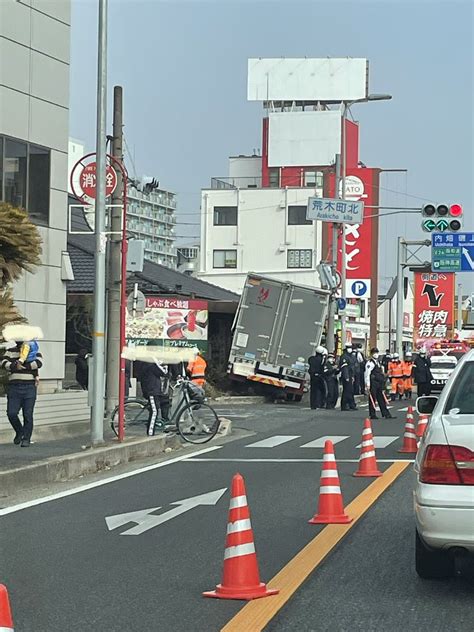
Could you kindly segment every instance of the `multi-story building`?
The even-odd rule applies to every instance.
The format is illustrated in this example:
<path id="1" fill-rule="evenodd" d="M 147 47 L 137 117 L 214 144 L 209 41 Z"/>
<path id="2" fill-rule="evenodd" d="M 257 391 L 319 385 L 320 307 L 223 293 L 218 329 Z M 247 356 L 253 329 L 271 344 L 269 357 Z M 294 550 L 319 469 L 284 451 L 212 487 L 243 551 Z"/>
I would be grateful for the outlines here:
<path id="1" fill-rule="evenodd" d="M 67 251 L 67 183 L 68 159 L 70 28 L 70 1 L 44 2 L 37 0 L 1 0 L 0 5 L 0 159 L 0 199 L 27 209 L 31 218 L 37 225 L 43 241 L 42 265 L 32 274 L 25 274 L 14 288 L 16 304 L 31 324 L 40 326 L 44 333 L 41 349 L 45 358 L 44 367 L 41 372 L 41 391 L 54 391 L 64 376 L 65 323 L 66 319 L 66 280 L 70 278 Z"/>
<path id="2" fill-rule="evenodd" d="M 181 272 L 190 276 L 192 276 L 199 271 L 199 265 L 200 243 L 183 243 L 177 247 L 177 269 Z"/>

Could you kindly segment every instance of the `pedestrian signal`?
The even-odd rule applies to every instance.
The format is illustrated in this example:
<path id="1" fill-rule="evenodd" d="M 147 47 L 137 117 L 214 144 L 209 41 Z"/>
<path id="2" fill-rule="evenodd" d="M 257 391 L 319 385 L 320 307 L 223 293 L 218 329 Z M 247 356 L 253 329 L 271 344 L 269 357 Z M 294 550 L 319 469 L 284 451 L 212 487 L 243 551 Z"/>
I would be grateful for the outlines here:
<path id="1" fill-rule="evenodd" d="M 422 222 L 422 228 L 424 232 L 456 232 L 462 230 L 462 223 L 463 209 L 460 204 L 441 204 L 437 205 L 431 204 L 425 204 L 421 210 L 423 219 Z"/>

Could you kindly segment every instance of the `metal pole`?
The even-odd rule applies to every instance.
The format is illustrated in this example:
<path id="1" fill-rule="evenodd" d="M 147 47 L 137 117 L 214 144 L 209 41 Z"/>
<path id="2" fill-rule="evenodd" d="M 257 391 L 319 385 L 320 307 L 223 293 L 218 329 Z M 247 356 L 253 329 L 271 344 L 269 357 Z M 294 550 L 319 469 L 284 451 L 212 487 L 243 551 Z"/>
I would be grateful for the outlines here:
<path id="1" fill-rule="evenodd" d="M 458 282 L 458 294 L 457 299 L 458 297 L 457 316 L 457 327 L 459 334 L 462 330 L 463 323 L 462 314 L 462 284 Z"/>
<path id="2" fill-rule="evenodd" d="M 342 182 L 341 193 L 339 196 L 339 185 L 336 191 L 336 196 L 343 200 L 345 199 L 346 162 L 347 155 L 346 146 L 346 129 L 347 103 L 344 103 L 342 122 Z M 345 299 L 347 293 L 346 286 L 346 271 L 347 267 L 346 256 L 345 228 L 344 224 L 341 224 L 341 276 L 342 294 Z M 341 340 L 342 348 L 344 348 L 346 341 L 346 315 L 344 310 L 341 315 Z"/>
<path id="3" fill-rule="evenodd" d="M 96 158 L 97 162 L 96 177 L 95 236 L 95 270 L 93 343 L 92 347 L 93 359 L 93 391 L 91 415 L 91 441 L 94 446 L 103 442 L 104 400 L 105 338 L 105 288 L 106 254 L 105 214 L 106 180 L 106 122 L 107 70 L 107 0 L 99 0 L 98 43 L 97 113 Z"/>
<path id="4" fill-rule="evenodd" d="M 120 311 L 121 289 L 121 252 L 122 210 L 121 206 L 113 206 L 110 210 L 110 237 L 108 251 L 107 337 L 106 399 L 106 413 L 111 413 L 117 405 L 119 396 L 120 348 Z M 122 86 L 114 86 L 114 93 L 112 157 L 121 164 L 123 160 L 123 109 Z M 123 205 L 123 190 L 124 184 L 122 174 L 113 161 L 112 165 L 117 173 L 117 186 L 112 197 L 112 205 Z"/>
<path id="5" fill-rule="evenodd" d="M 336 351 L 335 334 L 335 317 L 337 301 L 335 293 L 333 293 L 330 303 L 329 308 L 327 330 L 326 345 L 329 353 L 333 353 Z M 334 270 L 337 270 L 338 256 L 338 223 L 332 223 L 332 253 L 331 260 Z M 338 189 L 340 179 L 341 165 L 340 154 L 336 154 L 335 165 L 335 176 L 336 192 Z"/>
<path id="6" fill-rule="evenodd" d="M 403 310 L 404 298 L 403 294 L 404 272 L 404 251 L 405 243 L 403 237 L 398 237 L 397 264 L 397 289 L 396 312 L 396 351 L 402 358 L 403 350 Z"/>

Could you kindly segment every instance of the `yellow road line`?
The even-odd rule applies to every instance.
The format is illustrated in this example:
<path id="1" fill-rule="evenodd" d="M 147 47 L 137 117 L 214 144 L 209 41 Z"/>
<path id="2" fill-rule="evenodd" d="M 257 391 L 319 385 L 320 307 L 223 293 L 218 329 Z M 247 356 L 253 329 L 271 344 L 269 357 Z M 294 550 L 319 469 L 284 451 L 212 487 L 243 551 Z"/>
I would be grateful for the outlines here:
<path id="1" fill-rule="evenodd" d="M 372 483 L 347 506 L 346 513 L 353 518 L 353 522 L 343 525 L 328 525 L 273 577 L 268 584 L 268 588 L 277 588 L 281 591 L 275 596 L 255 600 L 248 603 L 222 628 L 221 632 L 261 632 L 271 620 L 285 604 L 309 575 L 327 556 L 339 541 L 343 539 L 353 526 L 386 490 L 406 469 L 411 463 L 405 462 L 394 462 L 384 473 L 382 477 L 378 478 Z"/>

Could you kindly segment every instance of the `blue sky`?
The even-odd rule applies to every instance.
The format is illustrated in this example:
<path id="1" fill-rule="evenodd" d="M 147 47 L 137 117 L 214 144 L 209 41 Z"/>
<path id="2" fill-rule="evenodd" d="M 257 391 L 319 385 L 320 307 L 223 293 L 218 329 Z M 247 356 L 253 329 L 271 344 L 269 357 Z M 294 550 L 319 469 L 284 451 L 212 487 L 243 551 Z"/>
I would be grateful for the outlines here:
<path id="1" fill-rule="evenodd" d="M 249 152 L 261 146 L 261 104 L 246 102 L 247 61 L 248 57 L 367 57 L 370 62 L 370 91 L 393 94 L 393 101 L 355 105 L 352 113 L 361 123 L 361 159 L 369 166 L 409 169 L 407 174 L 384 174 L 381 201 L 386 205 L 417 206 L 426 201 L 463 203 L 466 229 L 474 230 L 473 139 L 473 3 L 469 0 L 404 2 L 318 1 L 203 1 L 109 0 L 109 95 L 115 83 L 124 86 L 125 135 L 138 174 L 152 175 L 178 194 L 179 218 L 189 224 L 199 222 L 199 190 L 209 185 L 210 177 L 227 175 L 227 156 Z M 95 94 L 97 39 L 97 2 L 93 0 L 73 0 L 71 58 L 71 135 L 86 142 L 87 149 L 95 147 Z M 404 215 L 382 219 L 380 233 L 381 269 L 384 285 L 395 272 L 394 248 L 397 234 L 412 239 L 423 238 L 418 217 Z M 182 225 L 180 235 L 199 235 L 198 225 Z M 462 276 L 466 289 L 474 292 L 474 274 Z"/>

